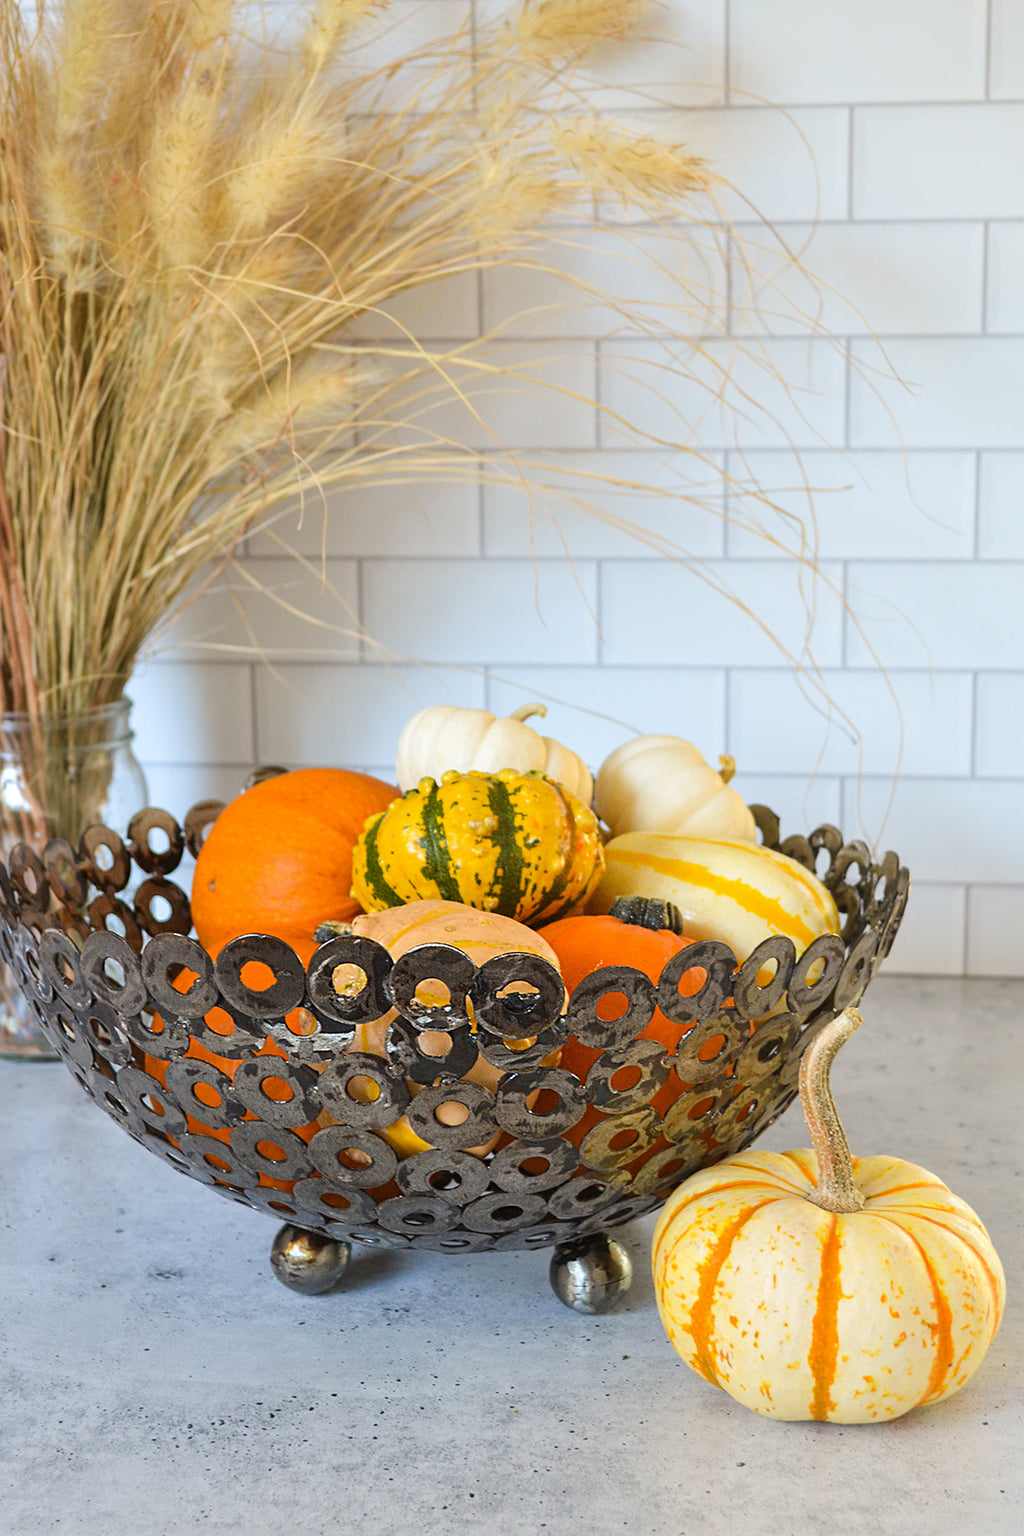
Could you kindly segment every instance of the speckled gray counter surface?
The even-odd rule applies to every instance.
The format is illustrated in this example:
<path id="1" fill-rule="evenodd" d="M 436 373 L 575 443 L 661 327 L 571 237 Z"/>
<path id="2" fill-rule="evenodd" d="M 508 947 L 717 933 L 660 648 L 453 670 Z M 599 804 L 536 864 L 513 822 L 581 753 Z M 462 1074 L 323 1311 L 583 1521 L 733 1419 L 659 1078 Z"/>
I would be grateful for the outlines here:
<path id="1" fill-rule="evenodd" d="M 653 1217 L 623 1230 L 637 1278 L 619 1311 L 592 1319 L 565 1310 L 549 1291 L 546 1253 L 462 1256 L 357 1252 L 342 1290 L 316 1299 L 288 1293 L 271 1274 L 267 1258 L 276 1223 L 219 1198 L 148 1154 L 84 1098 L 62 1066 L 0 1064 L 0 1284 L 0 1533 L 4 1536 L 169 1536 L 200 1531 L 212 1536 L 430 1536 L 636 1533 L 640 1536 L 797 1536 L 1024 1532 L 1024 1329 L 1021 1322 L 1024 982 L 920 982 L 879 977 L 864 1002 L 865 1025 L 836 1062 L 833 1085 L 855 1152 L 895 1153 L 933 1170 L 980 1212 L 1004 1260 L 1011 1295 L 1004 1325 L 976 1378 L 950 1401 L 881 1426 L 788 1425 L 759 1418 L 693 1375 L 668 1346 L 657 1316 L 647 1261 Z M 760 1143 L 777 1148 L 807 1145 L 795 1105 Z"/>

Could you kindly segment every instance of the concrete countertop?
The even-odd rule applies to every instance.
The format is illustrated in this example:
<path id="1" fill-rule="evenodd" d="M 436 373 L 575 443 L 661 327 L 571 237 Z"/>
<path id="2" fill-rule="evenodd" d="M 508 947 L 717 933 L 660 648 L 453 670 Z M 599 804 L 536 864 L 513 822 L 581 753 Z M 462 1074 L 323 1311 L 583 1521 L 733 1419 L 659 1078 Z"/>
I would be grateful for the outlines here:
<path id="1" fill-rule="evenodd" d="M 762 1530 L 792 1536 L 928 1536 L 968 1528 L 984 1536 L 1024 1532 L 1024 1328 L 1021 1323 L 1024 982 L 928 981 L 880 977 L 864 1001 L 865 1025 L 836 1062 L 833 1086 L 855 1152 L 894 1153 L 931 1169 L 979 1211 L 1006 1265 L 1010 1299 L 1003 1327 L 976 1377 L 953 1399 L 888 1424 L 851 1427 L 785 1424 L 759 1418 L 694 1376 L 668 1346 L 657 1316 L 647 1261 L 653 1216 L 620 1232 L 636 1266 L 634 1286 L 618 1311 L 595 1319 L 568 1312 L 549 1291 L 547 1253 L 455 1256 L 357 1251 L 342 1290 L 314 1299 L 287 1292 L 271 1274 L 267 1258 L 277 1224 L 214 1195 L 145 1152 L 84 1098 L 62 1066 L 0 1064 L 0 1286 L 0 1531 L 5 1536 L 173 1536 L 194 1532 L 251 1536 L 411 1536 L 432 1533 L 743 1536 Z M 780 1149 L 808 1143 L 797 1105 L 759 1143 Z"/>

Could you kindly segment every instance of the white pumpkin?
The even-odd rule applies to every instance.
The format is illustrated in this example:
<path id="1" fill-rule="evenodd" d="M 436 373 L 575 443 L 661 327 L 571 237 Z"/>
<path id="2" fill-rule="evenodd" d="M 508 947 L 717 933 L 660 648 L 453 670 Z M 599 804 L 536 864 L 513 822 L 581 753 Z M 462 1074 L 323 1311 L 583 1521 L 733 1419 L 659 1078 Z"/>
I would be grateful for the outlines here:
<path id="1" fill-rule="evenodd" d="M 450 706 L 432 706 L 420 711 L 407 722 L 399 742 L 395 775 L 403 793 L 427 776 L 440 783 L 445 772 L 453 770 L 462 773 L 477 771 L 492 773 L 508 767 L 519 772 L 542 771 L 589 807 L 593 794 L 593 778 L 584 761 L 558 741 L 541 735 L 524 722 L 532 715 L 546 716 L 546 706 L 531 702 L 507 717 L 499 717 L 488 711 Z"/>
<path id="2" fill-rule="evenodd" d="M 668 835 L 735 839 L 756 842 L 757 830 L 753 815 L 740 795 L 728 784 L 736 769 L 732 758 L 721 757 L 718 771 L 709 765 L 697 747 L 682 738 L 666 735 L 647 735 L 626 742 L 608 757 L 598 772 L 595 808 L 614 836 L 631 832 L 649 831 Z"/>

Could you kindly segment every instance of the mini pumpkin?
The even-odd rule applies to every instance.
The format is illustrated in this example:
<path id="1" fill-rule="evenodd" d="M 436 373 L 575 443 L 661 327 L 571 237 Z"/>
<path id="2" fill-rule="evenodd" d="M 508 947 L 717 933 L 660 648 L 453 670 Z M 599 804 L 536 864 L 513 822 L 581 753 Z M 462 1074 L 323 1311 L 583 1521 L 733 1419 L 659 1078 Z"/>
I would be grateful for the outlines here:
<path id="1" fill-rule="evenodd" d="M 668 901 L 680 909 L 685 932 L 691 937 L 720 939 L 731 946 L 741 963 L 763 939 L 779 933 L 792 938 L 798 952 L 822 934 L 841 931 L 834 898 L 818 878 L 792 858 L 764 846 L 743 841 L 668 836 L 649 833 L 631 833 L 612 839 L 605 847 L 605 871 L 587 907 L 590 911 L 607 912 L 619 896 L 646 896 Z"/>
<path id="2" fill-rule="evenodd" d="M 597 813 L 615 835 L 644 831 L 680 836 L 756 840 L 757 830 L 753 814 L 730 782 L 735 773 L 734 759 L 722 755 L 717 770 L 707 763 L 699 749 L 685 739 L 669 735 L 647 735 L 627 741 L 609 755 L 598 772 L 595 801 Z"/>
<path id="3" fill-rule="evenodd" d="M 855 1010 L 847 1010 L 822 1031 L 806 1052 L 801 1066 L 800 1095 L 814 1149 L 788 1152 L 746 1151 L 690 1178 L 670 1197 L 655 1227 L 652 1258 L 658 1308 L 671 1343 L 695 1371 L 751 1409 L 775 1419 L 859 1423 L 896 1418 L 914 1407 L 938 1401 L 961 1388 L 978 1367 L 998 1328 L 1005 1303 L 1005 1281 L 999 1258 L 979 1217 L 932 1174 L 893 1157 L 852 1158 L 829 1089 L 829 1069 L 836 1050 L 861 1022 Z"/>
<path id="4" fill-rule="evenodd" d="M 339 769 L 300 769 L 261 780 L 225 806 L 211 828 L 196 861 L 191 900 L 192 916 L 199 942 L 215 957 L 228 940 L 249 933 L 265 933 L 285 940 L 307 964 L 315 947 L 314 930 L 325 917 L 344 921 L 361 910 L 350 894 L 353 847 L 369 814 L 381 811 L 397 797 L 397 788 L 369 775 Z"/>
<path id="5" fill-rule="evenodd" d="M 438 782 L 428 778 L 368 822 L 353 855 L 353 895 L 366 911 L 378 911 L 412 901 L 438 899 L 456 901 L 538 926 L 581 908 L 599 880 L 604 862 L 598 823 L 589 808 L 547 776 L 504 769 L 495 774 L 448 772 Z"/>
<path id="6" fill-rule="evenodd" d="M 546 716 L 546 705 L 530 702 L 503 718 L 488 711 L 454 706 L 430 706 L 412 717 L 403 730 L 398 746 L 396 776 L 403 792 L 417 785 L 426 776 L 439 781 L 447 771 L 468 772 L 474 770 L 491 773 L 507 768 L 521 772 L 534 771 L 548 775 L 588 806 L 593 797 L 593 781 L 589 770 L 581 758 L 557 740 L 543 736 L 525 723 L 532 715 Z"/>

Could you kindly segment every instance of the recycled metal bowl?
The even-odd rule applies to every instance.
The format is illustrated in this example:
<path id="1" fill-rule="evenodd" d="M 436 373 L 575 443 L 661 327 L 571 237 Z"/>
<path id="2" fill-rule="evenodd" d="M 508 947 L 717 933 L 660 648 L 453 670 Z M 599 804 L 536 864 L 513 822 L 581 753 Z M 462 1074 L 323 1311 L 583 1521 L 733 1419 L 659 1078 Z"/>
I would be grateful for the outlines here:
<path id="1" fill-rule="evenodd" d="M 658 1205 L 683 1179 L 751 1144 L 788 1106 L 796 1094 L 801 1054 L 812 1037 L 843 1008 L 857 1003 L 892 944 L 905 908 L 910 878 L 892 851 L 874 863 L 866 845 L 827 825 L 779 843 L 777 817 L 754 807 L 764 842 L 815 870 L 836 899 L 844 930 L 815 940 L 799 955 L 788 937 L 770 937 L 742 961 L 721 941 L 697 941 L 668 962 L 656 985 L 639 970 L 617 965 L 587 976 L 568 1000 L 558 972 L 538 957 L 512 953 L 475 966 L 459 949 L 425 945 L 396 960 L 368 937 L 336 937 L 319 946 L 307 968 L 284 941 L 260 933 L 239 937 L 212 958 L 191 934 L 188 894 L 171 879 L 187 849 L 195 856 L 221 805 L 202 801 L 178 824 L 168 812 L 150 807 L 134 816 L 125 839 L 102 825 L 88 828 L 77 848 L 55 839 L 41 853 L 19 844 L 0 868 L 0 959 L 11 966 L 45 1033 L 81 1087 L 141 1145 L 222 1196 L 284 1221 L 271 1262 L 283 1283 L 305 1291 L 327 1290 L 343 1272 L 351 1243 L 445 1253 L 555 1247 L 551 1281 L 562 1300 L 585 1311 L 605 1311 L 628 1285 L 628 1259 L 607 1233 Z M 600 1054 L 583 1079 L 558 1066 L 556 1052 L 572 1036 Z M 392 1011 L 384 1056 L 355 1048 L 357 1028 Z M 657 1009 L 681 1031 L 674 1052 L 639 1036 Z M 480 1057 L 499 1073 L 493 1090 L 465 1079 Z M 661 1114 L 652 1102 L 674 1074 L 677 1096 Z M 420 1001 L 428 980 L 448 990 L 444 1005 Z M 335 990 L 338 966 L 360 990 Z M 684 976 L 703 981 L 693 996 L 680 991 Z"/>

